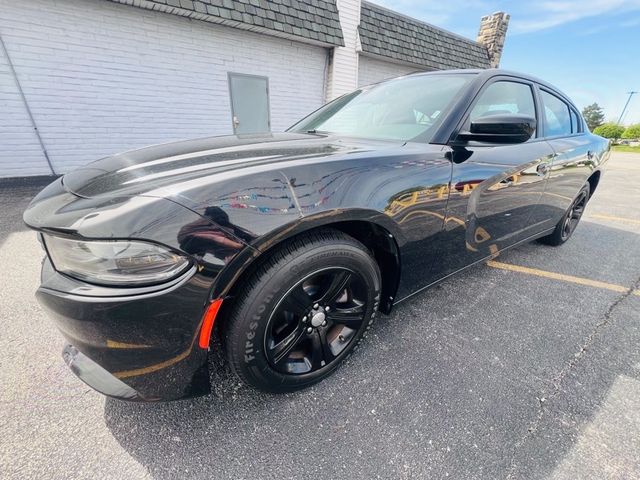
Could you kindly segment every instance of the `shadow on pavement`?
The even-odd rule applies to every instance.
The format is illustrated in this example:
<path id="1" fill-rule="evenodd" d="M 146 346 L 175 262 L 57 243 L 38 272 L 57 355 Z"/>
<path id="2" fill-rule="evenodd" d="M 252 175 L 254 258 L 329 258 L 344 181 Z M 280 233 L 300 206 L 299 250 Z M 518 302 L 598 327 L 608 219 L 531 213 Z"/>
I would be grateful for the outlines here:
<path id="1" fill-rule="evenodd" d="M 119 443 L 156 478 L 444 478 L 506 478 L 547 478 L 573 450 L 584 427 L 596 416 L 616 379 L 622 376 L 640 380 L 638 371 L 640 332 L 636 324 L 640 298 L 600 289 L 479 267 L 444 282 L 398 306 L 390 317 L 382 317 L 357 353 L 329 379 L 303 392 L 278 396 L 262 394 L 238 384 L 214 347 L 211 364 L 214 393 L 204 398 L 164 404 L 134 404 L 106 399 L 105 422 Z M 513 263 L 537 263 L 536 267 L 566 273 L 589 258 L 592 275 L 607 277 L 617 270 L 624 277 L 619 284 L 638 275 L 639 235 L 591 223 L 578 229 L 572 243 L 556 249 L 534 244 L 525 245 L 499 257 Z M 624 426 L 636 435 L 638 425 Z M 626 248 L 627 257 L 619 258 L 620 248 Z"/>

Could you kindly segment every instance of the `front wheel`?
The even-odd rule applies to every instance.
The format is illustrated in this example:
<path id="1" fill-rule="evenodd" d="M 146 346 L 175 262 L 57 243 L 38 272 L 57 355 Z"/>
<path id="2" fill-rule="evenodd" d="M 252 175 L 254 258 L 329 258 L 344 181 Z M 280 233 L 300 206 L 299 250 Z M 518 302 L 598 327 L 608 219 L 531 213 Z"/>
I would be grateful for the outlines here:
<path id="1" fill-rule="evenodd" d="M 229 362 L 234 372 L 245 382 L 259 389 L 274 392 L 283 392 L 297 390 L 317 382 L 330 375 L 358 344 L 374 320 L 379 304 L 381 279 L 377 264 L 366 247 L 353 238 L 334 230 L 323 230 L 295 238 L 281 247 L 245 282 L 223 329 L 223 340 Z"/>
<path id="2" fill-rule="evenodd" d="M 563 244 L 571 237 L 577 226 L 583 214 L 590 195 L 590 186 L 588 182 L 580 191 L 570 206 L 556 226 L 552 233 L 539 239 L 540 242 L 553 246 L 558 246 Z"/>

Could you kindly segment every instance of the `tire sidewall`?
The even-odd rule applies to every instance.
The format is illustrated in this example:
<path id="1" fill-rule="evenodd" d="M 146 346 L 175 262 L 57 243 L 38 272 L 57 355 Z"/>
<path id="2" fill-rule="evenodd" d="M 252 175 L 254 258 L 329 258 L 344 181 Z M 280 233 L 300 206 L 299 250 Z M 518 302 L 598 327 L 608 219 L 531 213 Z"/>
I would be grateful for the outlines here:
<path id="1" fill-rule="evenodd" d="M 564 225 L 568 217 L 571 213 L 574 206 L 580 196 L 584 193 L 586 194 L 586 198 L 585 207 L 589 199 L 590 193 L 590 187 L 588 182 L 580 190 L 576 196 L 572 201 L 569 207 L 558 224 L 556 228 L 556 234 L 560 243 L 564 243 L 570 239 L 573 235 L 575 231 L 582 218 L 580 217 L 576 225 L 566 238 L 563 235 Z"/>
<path id="2" fill-rule="evenodd" d="M 377 264 L 363 248 L 347 242 L 332 242 L 324 245 L 316 245 L 303 252 L 294 251 L 277 262 L 259 281 L 238 313 L 230 329 L 228 347 L 232 356 L 232 364 L 241 370 L 241 375 L 249 378 L 254 385 L 267 391 L 284 391 L 295 390 L 317 382 L 329 375 L 358 345 L 375 320 L 380 299 L 381 280 Z M 277 305 L 291 288 L 302 279 L 317 271 L 324 270 L 333 267 L 348 268 L 361 276 L 367 288 L 367 299 L 365 315 L 365 323 L 347 347 L 334 361 L 318 370 L 306 374 L 290 375 L 280 373 L 269 364 L 265 354 L 265 335 L 271 315 Z"/>
<path id="3" fill-rule="evenodd" d="M 552 233 L 539 239 L 540 242 L 552 246 L 560 246 L 567 242 L 573 235 L 577 226 L 573 229 L 568 237 L 563 238 L 563 234 L 564 224 L 573 207 L 574 204 L 583 192 L 586 192 L 587 202 L 589 201 L 591 192 L 589 183 L 586 183 L 580 190 L 560 219 L 556 225 Z"/>

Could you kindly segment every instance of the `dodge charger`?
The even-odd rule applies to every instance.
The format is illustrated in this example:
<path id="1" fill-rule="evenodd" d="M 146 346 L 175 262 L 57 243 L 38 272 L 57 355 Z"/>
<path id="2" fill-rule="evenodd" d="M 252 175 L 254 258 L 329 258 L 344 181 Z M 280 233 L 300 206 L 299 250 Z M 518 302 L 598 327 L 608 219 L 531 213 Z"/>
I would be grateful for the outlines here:
<path id="1" fill-rule="evenodd" d="M 323 106 L 282 133 L 212 137 L 152 146 L 104 158 L 62 176 L 36 196 L 24 214 L 25 223 L 35 230 L 46 253 L 36 297 L 67 340 L 62 356 L 72 371 L 95 390 L 117 398 L 142 401 L 178 399 L 210 392 L 210 348 L 222 348 L 232 371 L 248 385 L 274 393 L 301 389 L 329 376 L 363 339 L 378 315 L 433 284 L 516 245 L 535 240 L 557 247 L 571 237 L 599 182 L 609 154 L 609 142 L 590 133 L 578 109 L 566 95 L 540 79 L 502 70 L 462 70 L 413 74 L 358 89 Z M 213 331 L 220 340 L 211 346 Z"/>

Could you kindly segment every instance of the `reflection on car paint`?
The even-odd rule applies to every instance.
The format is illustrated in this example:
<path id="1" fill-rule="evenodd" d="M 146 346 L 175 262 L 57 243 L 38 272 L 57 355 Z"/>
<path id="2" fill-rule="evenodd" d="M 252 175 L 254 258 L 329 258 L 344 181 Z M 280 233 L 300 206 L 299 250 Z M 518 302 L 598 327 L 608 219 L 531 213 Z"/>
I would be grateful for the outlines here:
<path id="1" fill-rule="evenodd" d="M 228 216 L 221 207 L 208 207 L 205 211 L 203 217 L 185 225 L 178 231 L 178 241 L 182 250 L 194 256 L 201 261 L 206 259 L 209 254 L 221 261 L 224 266 L 242 249 L 255 238 L 255 234 L 231 224 Z"/>

